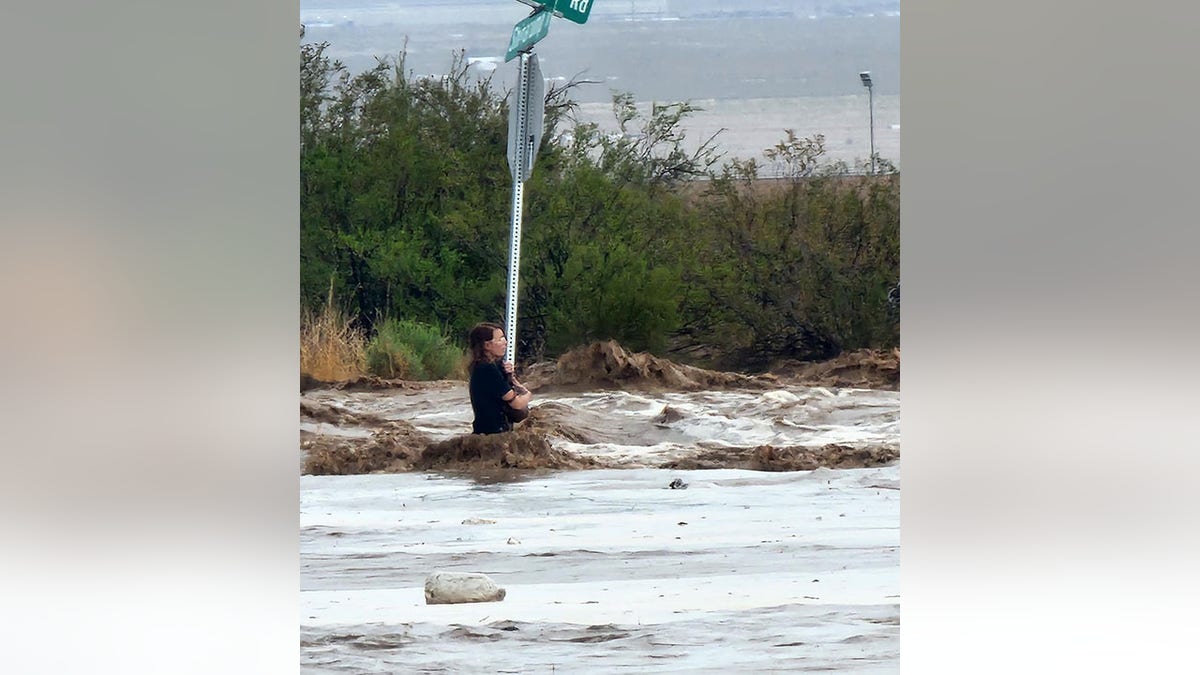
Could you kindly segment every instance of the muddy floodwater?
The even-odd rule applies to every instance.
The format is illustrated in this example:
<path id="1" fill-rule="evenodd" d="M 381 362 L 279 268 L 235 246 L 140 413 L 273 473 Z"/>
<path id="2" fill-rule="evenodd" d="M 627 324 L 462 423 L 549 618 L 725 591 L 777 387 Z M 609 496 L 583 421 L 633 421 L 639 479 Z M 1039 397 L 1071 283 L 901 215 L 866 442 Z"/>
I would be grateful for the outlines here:
<path id="1" fill-rule="evenodd" d="M 812 670 L 873 673 L 899 671 L 900 592 L 899 577 L 900 512 L 899 393 L 893 389 L 828 386 L 770 377 L 681 392 L 651 387 L 535 389 L 534 415 L 495 452 L 443 454 L 471 429 L 465 382 L 443 382 L 405 388 L 311 388 L 301 394 L 302 461 L 327 451 L 301 478 L 300 666 L 312 673 L 789 672 Z M 435 571 L 484 573 L 507 591 L 501 602 L 426 605 L 423 581 Z"/>

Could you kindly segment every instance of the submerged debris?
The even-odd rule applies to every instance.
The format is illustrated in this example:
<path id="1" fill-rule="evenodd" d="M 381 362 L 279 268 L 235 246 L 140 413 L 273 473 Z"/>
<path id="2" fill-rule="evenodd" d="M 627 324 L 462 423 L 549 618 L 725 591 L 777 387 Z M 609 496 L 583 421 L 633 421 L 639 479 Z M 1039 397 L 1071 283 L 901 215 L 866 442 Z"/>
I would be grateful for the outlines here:
<path id="1" fill-rule="evenodd" d="M 674 422 L 684 419 L 686 415 L 677 409 L 669 405 L 664 405 L 663 409 L 653 420 L 654 424 L 660 426 L 667 426 Z"/>

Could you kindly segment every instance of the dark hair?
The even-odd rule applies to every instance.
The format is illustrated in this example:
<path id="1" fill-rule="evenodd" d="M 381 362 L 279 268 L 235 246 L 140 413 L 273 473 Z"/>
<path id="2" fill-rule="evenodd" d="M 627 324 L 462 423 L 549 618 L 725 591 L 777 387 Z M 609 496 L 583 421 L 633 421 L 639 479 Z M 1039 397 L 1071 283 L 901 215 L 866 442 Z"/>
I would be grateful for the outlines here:
<path id="1" fill-rule="evenodd" d="M 471 359 L 471 366 L 490 361 L 489 357 L 485 351 L 485 343 L 493 339 L 495 330 L 499 330 L 504 331 L 502 327 L 494 323 L 488 322 L 481 322 L 472 328 L 468 335 L 468 343 Z"/>

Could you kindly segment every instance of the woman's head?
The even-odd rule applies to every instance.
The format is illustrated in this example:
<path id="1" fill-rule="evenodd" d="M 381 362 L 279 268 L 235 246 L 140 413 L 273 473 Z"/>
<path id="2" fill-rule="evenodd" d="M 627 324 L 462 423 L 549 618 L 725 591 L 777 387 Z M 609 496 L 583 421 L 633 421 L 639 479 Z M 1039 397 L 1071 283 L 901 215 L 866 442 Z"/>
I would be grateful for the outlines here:
<path id="1" fill-rule="evenodd" d="M 481 322 L 471 329 L 468 336 L 468 343 L 472 364 L 494 361 L 503 357 L 506 351 L 507 343 L 503 330 L 499 325 L 489 322 Z"/>

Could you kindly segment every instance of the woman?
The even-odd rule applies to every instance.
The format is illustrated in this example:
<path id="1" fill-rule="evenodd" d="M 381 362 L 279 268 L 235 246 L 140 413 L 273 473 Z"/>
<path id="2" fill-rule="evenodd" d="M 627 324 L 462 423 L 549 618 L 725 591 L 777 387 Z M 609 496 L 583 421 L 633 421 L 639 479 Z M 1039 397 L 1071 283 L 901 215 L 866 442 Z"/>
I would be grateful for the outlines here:
<path id="1" fill-rule="evenodd" d="M 477 325 L 469 332 L 468 341 L 471 358 L 469 389 L 471 402 L 474 414 L 473 434 L 493 434 L 511 430 L 511 424 L 504 410 L 505 401 L 517 410 L 526 411 L 533 395 L 517 381 L 511 363 L 501 362 L 508 344 L 502 328 L 494 323 L 485 322 Z"/>

